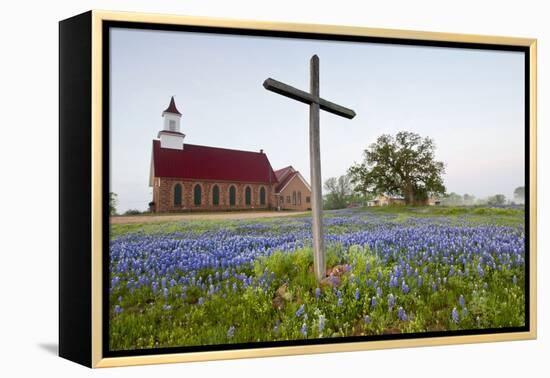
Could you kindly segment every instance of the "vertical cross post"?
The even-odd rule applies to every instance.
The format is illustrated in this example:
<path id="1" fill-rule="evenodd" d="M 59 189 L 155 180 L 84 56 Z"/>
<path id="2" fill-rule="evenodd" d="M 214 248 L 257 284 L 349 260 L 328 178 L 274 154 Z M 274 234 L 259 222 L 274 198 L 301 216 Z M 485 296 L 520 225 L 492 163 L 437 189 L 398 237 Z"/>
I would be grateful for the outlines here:
<path id="1" fill-rule="evenodd" d="M 266 79 L 263 84 L 264 88 L 273 92 L 306 104 L 310 106 L 309 142 L 310 162 L 310 166 L 312 218 L 312 240 L 314 263 L 314 270 L 317 280 L 321 281 L 326 275 L 324 239 L 322 220 L 322 210 L 323 202 L 321 184 L 320 135 L 320 109 L 349 119 L 355 118 L 356 113 L 352 110 L 326 100 L 320 97 L 319 72 L 319 59 L 317 55 L 313 55 L 310 61 L 310 92 L 305 92 L 271 78 Z"/>
<path id="2" fill-rule="evenodd" d="M 315 275 L 318 281 L 324 278 L 326 274 L 324 240 L 322 220 L 322 206 L 323 204 L 321 182 L 320 139 L 320 121 L 319 98 L 320 94 L 319 73 L 319 58 L 315 54 L 310 61 L 310 93 L 313 97 L 313 101 L 310 106 L 309 142 L 310 162 L 310 175 L 312 194 L 312 240 L 314 263 L 314 269 Z"/>

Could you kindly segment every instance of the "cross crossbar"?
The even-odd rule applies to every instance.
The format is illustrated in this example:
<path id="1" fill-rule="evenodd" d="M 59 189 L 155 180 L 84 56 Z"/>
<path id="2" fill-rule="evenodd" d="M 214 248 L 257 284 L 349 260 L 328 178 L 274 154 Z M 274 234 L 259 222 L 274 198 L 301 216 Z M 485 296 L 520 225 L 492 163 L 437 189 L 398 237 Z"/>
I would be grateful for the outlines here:
<path id="1" fill-rule="evenodd" d="M 313 103 L 318 103 L 321 110 L 349 119 L 353 119 L 356 114 L 353 110 L 342 106 L 321 98 L 317 102 L 310 93 L 298 89 L 274 79 L 268 77 L 263 84 L 264 88 L 268 90 L 295 100 L 309 105 Z"/>

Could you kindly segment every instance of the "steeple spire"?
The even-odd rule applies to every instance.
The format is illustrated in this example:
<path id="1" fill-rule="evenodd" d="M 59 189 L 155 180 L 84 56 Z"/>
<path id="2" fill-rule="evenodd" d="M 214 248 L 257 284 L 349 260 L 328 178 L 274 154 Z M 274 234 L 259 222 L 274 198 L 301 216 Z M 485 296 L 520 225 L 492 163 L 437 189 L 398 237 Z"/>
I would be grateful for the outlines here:
<path id="1" fill-rule="evenodd" d="M 160 143 L 162 148 L 168 148 L 182 150 L 183 148 L 183 143 L 185 136 L 180 130 L 180 123 L 182 115 L 176 107 L 174 97 L 172 95 L 168 108 L 162 112 L 163 122 L 163 129 L 158 134 L 158 138 L 160 138 Z"/>
<path id="2" fill-rule="evenodd" d="M 174 96 L 172 96 L 169 104 L 168 108 L 163 111 L 163 113 L 171 113 L 176 114 L 181 116 L 182 115 L 178 110 L 175 103 Z"/>

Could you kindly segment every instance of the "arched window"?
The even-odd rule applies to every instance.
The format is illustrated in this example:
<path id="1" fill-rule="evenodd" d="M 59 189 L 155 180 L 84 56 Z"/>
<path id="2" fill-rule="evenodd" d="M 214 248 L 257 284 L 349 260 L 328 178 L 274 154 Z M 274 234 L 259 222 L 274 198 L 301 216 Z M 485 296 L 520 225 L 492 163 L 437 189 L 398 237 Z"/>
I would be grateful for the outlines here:
<path id="1" fill-rule="evenodd" d="M 301 205 L 301 193 L 299 190 L 297 200 L 298 205 Z"/>
<path id="2" fill-rule="evenodd" d="M 293 191 L 292 198 L 292 204 L 295 205 L 297 204 L 297 196 L 296 191 Z"/>
<path id="3" fill-rule="evenodd" d="M 234 186 L 231 186 L 229 190 L 229 198 L 230 206 L 235 206 L 236 202 L 236 190 Z"/>
<path id="4" fill-rule="evenodd" d="M 182 204 L 182 185 L 178 183 L 174 187 L 174 206 L 181 206 Z"/>
<path id="5" fill-rule="evenodd" d="M 265 205 L 266 201 L 266 194 L 265 189 L 263 186 L 260 190 L 260 205 Z"/>
<path id="6" fill-rule="evenodd" d="M 214 185 L 212 191 L 212 202 L 214 206 L 218 206 L 219 204 L 219 187 L 216 185 Z"/>
<path id="7" fill-rule="evenodd" d="M 250 206 L 251 204 L 251 191 L 250 187 L 246 187 L 245 192 L 245 202 L 246 206 Z"/>
<path id="8" fill-rule="evenodd" d="M 202 193 L 201 186 L 197 184 L 194 188 L 194 205 L 196 206 L 200 206 L 201 204 L 201 199 Z"/>

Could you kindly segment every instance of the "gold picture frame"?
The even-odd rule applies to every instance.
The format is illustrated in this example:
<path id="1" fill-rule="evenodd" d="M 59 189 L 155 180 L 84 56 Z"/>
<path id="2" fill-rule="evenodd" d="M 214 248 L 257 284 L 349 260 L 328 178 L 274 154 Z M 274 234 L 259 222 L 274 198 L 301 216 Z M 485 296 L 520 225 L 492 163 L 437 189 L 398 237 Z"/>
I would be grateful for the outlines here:
<path id="1" fill-rule="evenodd" d="M 80 106 L 90 111 L 85 115 L 80 114 L 79 120 L 90 120 L 90 126 L 83 140 L 90 142 L 90 157 L 89 181 L 82 185 L 90 185 L 89 222 L 77 231 L 87 233 L 90 245 L 84 244 L 82 248 L 90 249 L 85 261 L 72 261 L 65 249 L 68 244 L 62 241 L 60 248 L 60 332 L 60 355 L 93 368 L 150 364 L 260 357 L 412 347 L 536 339 L 537 333 L 536 261 L 537 223 L 536 213 L 537 205 L 537 86 L 537 39 L 370 28 L 346 26 L 265 22 L 198 17 L 94 10 L 60 23 L 60 74 L 64 76 L 63 59 L 71 59 L 79 46 L 90 49 L 89 76 L 84 92 L 90 90 L 89 103 L 84 103 Z M 529 137 L 529 228 L 528 232 L 529 252 L 528 269 L 529 331 L 520 332 L 366 341 L 243 349 L 238 349 L 115 357 L 103 357 L 104 339 L 102 309 L 104 305 L 103 288 L 105 269 L 103 262 L 105 227 L 103 215 L 106 194 L 103 179 L 105 165 L 103 159 L 104 147 L 103 77 L 105 69 L 104 52 L 104 26 L 106 22 L 126 22 L 130 23 L 206 27 L 347 36 L 370 37 L 431 42 L 443 42 L 488 45 L 521 46 L 527 50 L 529 62 L 528 73 L 529 97 L 528 101 Z M 77 341 L 73 340 L 65 327 L 69 320 L 80 315 L 69 308 L 69 302 L 74 305 L 69 286 L 80 287 L 74 283 L 68 269 L 88 272 L 90 293 L 82 295 L 86 310 L 91 310 L 88 318 L 79 320 L 82 324 L 71 329 L 82 329 L 85 336 L 73 335 L 90 346 L 85 351 L 85 357 L 71 351 Z M 65 35 L 82 31 L 89 37 L 89 43 L 83 46 Z M 61 94 L 60 107 L 62 115 L 75 99 L 82 101 L 80 97 L 70 98 Z M 61 219 L 61 239 L 74 227 L 68 219 Z M 71 116 L 60 117 L 62 135 Z M 64 85 L 71 80 L 60 78 L 60 86 L 63 93 Z M 61 174 L 61 187 L 65 184 L 63 168 Z M 60 219 L 65 214 L 62 200 Z M 66 157 L 61 151 L 61 166 Z M 66 175 L 72 173 L 67 165 Z M 65 136 L 61 135 L 61 149 Z M 68 189 L 64 192 L 70 199 Z"/>

